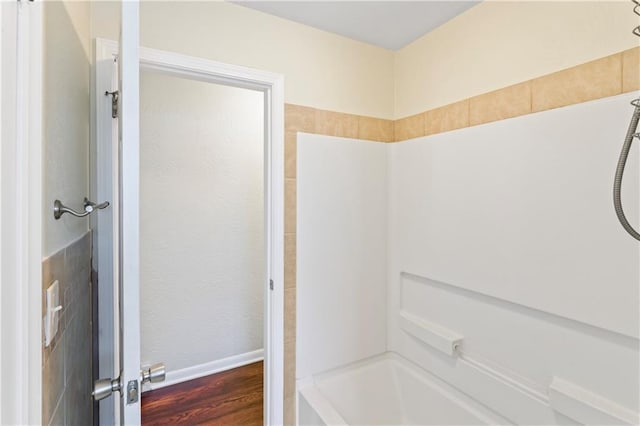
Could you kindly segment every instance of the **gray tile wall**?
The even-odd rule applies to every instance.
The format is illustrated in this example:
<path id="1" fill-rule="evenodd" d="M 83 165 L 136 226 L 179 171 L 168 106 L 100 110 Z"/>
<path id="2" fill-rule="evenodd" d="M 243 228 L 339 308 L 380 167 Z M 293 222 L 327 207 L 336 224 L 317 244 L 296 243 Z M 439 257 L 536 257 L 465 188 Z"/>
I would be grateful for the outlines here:
<path id="1" fill-rule="evenodd" d="M 60 287 L 60 300 L 62 308 L 58 332 L 51 345 L 45 348 L 43 335 L 43 425 L 91 425 L 93 404 L 91 396 L 92 386 L 92 328 L 91 267 L 91 234 L 87 233 L 81 238 L 49 257 L 43 260 L 43 319 L 45 308 L 45 290 L 53 281 L 58 280 Z"/>

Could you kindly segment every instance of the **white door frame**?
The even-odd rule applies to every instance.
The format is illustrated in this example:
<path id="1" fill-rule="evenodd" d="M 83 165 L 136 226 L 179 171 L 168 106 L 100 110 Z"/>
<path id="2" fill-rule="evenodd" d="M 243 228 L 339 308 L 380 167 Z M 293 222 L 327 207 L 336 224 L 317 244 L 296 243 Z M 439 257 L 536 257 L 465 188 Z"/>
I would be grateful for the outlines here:
<path id="1" fill-rule="evenodd" d="M 180 54 L 140 47 L 140 68 L 180 77 L 262 91 L 265 95 L 265 193 L 267 272 L 265 287 L 264 355 L 265 365 L 264 419 L 266 424 L 283 425 L 284 323 L 284 115 L 284 79 L 282 75 Z M 96 74 L 94 91 L 96 114 L 95 124 L 96 170 L 103 180 L 95 186 L 97 200 L 113 194 L 112 188 L 103 187 L 103 183 L 108 185 L 117 182 L 117 168 L 107 162 L 107 155 L 113 147 L 110 107 L 110 100 L 103 95 L 106 90 L 113 90 L 112 71 L 111 65 L 118 52 L 118 42 L 96 38 Z M 113 312 L 102 311 L 99 322 L 113 320 Z M 108 340 L 100 341 L 100 346 L 113 342 L 113 335 L 106 334 Z M 269 279 L 273 280 L 273 289 L 269 290 Z M 100 247 L 99 236 L 96 246 Z"/>
<path id="2" fill-rule="evenodd" d="M 0 347 L 0 424 L 41 424 L 42 378 L 42 282 L 41 278 L 42 246 L 42 55 L 43 14 L 41 3 L 12 1 L 0 3 L 0 19 L 2 27 L 0 38 L 0 68 L 1 120 L 0 169 L 1 173 L 0 200 L 2 207 L 0 214 Z"/>

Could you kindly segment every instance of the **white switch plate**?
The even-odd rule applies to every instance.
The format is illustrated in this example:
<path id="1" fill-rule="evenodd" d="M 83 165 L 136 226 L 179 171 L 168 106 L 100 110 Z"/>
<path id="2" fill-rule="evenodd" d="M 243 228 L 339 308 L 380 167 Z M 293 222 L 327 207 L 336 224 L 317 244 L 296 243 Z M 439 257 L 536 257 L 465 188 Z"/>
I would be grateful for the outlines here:
<path id="1" fill-rule="evenodd" d="M 59 283 L 56 279 L 46 290 L 46 308 L 44 322 L 45 347 L 50 345 L 58 331 L 59 325 L 59 318 L 62 307 L 59 302 Z"/>

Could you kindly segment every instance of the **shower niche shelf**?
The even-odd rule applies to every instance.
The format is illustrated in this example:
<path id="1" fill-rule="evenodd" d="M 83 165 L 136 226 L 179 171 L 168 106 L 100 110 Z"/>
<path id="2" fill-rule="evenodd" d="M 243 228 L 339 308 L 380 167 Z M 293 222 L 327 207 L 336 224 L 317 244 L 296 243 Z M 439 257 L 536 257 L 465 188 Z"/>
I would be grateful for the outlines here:
<path id="1" fill-rule="evenodd" d="M 438 350 L 452 357 L 456 356 L 463 340 L 463 336 L 439 324 L 428 321 L 402 310 L 399 313 L 400 319 L 400 326 L 402 330 Z"/>

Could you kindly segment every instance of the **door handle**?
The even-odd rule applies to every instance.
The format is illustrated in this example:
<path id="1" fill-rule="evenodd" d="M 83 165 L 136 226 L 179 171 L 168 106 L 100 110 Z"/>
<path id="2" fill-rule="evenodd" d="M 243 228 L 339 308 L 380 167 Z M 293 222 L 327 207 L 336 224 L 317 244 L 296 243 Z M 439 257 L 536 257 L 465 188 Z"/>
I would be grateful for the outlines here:
<path id="1" fill-rule="evenodd" d="M 141 380 L 142 384 L 149 383 L 156 383 L 164 381 L 166 377 L 166 371 L 164 363 L 157 363 L 148 368 L 141 371 L 141 376 L 142 374 Z"/>
<path id="2" fill-rule="evenodd" d="M 84 217 L 92 213 L 97 209 L 103 209 L 109 206 L 111 204 L 107 201 L 99 204 L 89 201 L 85 196 L 84 200 L 83 205 L 84 212 L 79 212 L 74 210 L 66 206 L 59 200 L 55 200 L 54 205 L 54 217 L 57 221 L 64 213 L 68 213 L 76 217 Z"/>
<path id="3" fill-rule="evenodd" d="M 120 380 L 107 378 L 108 379 L 99 379 L 94 382 L 94 388 L 92 394 L 95 401 L 99 401 L 111 395 L 115 391 L 120 391 L 121 387 Z"/>
<path id="4" fill-rule="evenodd" d="M 115 391 L 122 392 L 122 385 L 120 379 L 113 379 L 107 378 L 94 381 L 94 388 L 92 394 L 95 401 L 99 401 L 109 396 Z M 166 369 L 164 363 L 157 363 L 148 368 L 141 370 L 141 383 L 156 383 L 164 381 L 166 377 Z M 126 393 L 127 403 L 133 403 L 138 401 L 138 383 L 136 379 L 128 383 Z"/>

